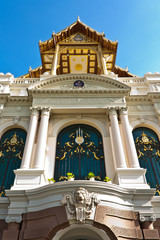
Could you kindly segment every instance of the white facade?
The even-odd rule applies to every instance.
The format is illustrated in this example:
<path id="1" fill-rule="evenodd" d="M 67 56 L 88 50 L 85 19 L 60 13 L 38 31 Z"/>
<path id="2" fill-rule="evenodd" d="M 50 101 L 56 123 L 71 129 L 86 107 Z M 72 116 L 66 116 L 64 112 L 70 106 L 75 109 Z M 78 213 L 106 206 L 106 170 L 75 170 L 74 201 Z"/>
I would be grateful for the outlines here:
<path id="1" fill-rule="evenodd" d="M 141 222 L 148 221 L 152 223 L 160 218 L 160 196 L 154 196 L 155 190 L 150 188 L 146 181 L 145 174 L 147 170 L 140 167 L 132 134 L 133 129 L 143 126 L 151 129 L 160 137 L 160 73 L 148 73 L 141 77 L 119 77 L 114 72 L 108 72 L 103 63 L 104 74 L 95 74 L 77 73 L 56 75 L 56 67 L 59 48 L 57 47 L 55 51 L 55 56 L 53 60 L 53 66 L 50 73 L 44 73 L 38 78 L 15 78 L 10 74 L 0 74 L 0 137 L 9 129 L 14 128 L 21 128 L 27 131 L 27 138 L 24 151 L 22 163 L 20 169 L 15 170 L 15 180 L 13 185 L 10 190 L 6 190 L 7 198 L 0 198 L 0 219 L 4 219 L 8 223 L 18 223 L 22 221 L 22 214 L 39 211 L 54 207 L 62 206 L 62 201 L 64 194 L 71 193 L 75 188 L 82 187 L 97 194 L 100 206 L 110 207 L 115 209 L 139 212 Z M 104 155 L 106 171 L 106 176 L 112 179 L 111 183 L 83 180 L 76 180 L 72 182 L 65 181 L 52 184 L 48 184 L 48 179 L 54 178 L 56 155 L 57 136 L 62 129 L 73 124 L 87 124 L 97 129 L 102 135 Z M 95 217 L 95 213 L 96 205 L 86 221 L 86 235 L 94 236 L 93 229 L 89 230 Z M 67 232 L 62 230 L 52 239 L 54 240 L 63 239 L 76 239 L 68 233 L 68 238 L 64 238 L 63 234 Z M 76 221 L 71 214 L 67 213 L 68 219 L 72 226 L 68 229 L 76 228 Z M 84 81 L 84 87 L 80 88 L 75 88 L 73 83 L 77 80 Z M 96 239 L 110 239 L 109 236 L 105 238 L 103 230 Z M 108 225 L 112 230 L 112 221 Z M 120 227 L 118 222 L 114 225 Z M 128 234 L 125 239 L 129 239 Z M 116 239 L 124 239 L 120 237 Z"/>

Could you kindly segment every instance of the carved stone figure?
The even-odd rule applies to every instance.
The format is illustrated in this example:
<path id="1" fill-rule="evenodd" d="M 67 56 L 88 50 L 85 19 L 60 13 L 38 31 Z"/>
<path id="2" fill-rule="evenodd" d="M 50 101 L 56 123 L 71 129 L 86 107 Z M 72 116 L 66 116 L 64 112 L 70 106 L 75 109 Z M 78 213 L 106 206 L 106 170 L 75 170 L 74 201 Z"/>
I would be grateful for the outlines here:
<path id="1" fill-rule="evenodd" d="M 97 198 L 97 194 L 93 193 L 95 192 L 89 193 L 85 188 L 79 187 L 73 193 L 65 194 L 62 200 L 62 204 L 66 205 L 68 213 L 74 218 L 78 221 L 82 223 L 84 222 L 86 218 L 90 218 L 89 217 L 93 211 L 96 205 L 100 202 Z"/>

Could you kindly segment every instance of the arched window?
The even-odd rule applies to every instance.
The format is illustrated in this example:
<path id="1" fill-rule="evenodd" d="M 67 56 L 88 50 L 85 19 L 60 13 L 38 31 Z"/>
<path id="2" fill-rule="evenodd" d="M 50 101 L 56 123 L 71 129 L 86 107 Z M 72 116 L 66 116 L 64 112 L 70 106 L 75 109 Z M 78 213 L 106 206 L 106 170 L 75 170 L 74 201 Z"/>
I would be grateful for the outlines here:
<path id="1" fill-rule="evenodd" d="M 55 181 L 59 181 L 60 177 L 66 176 L 67 172 L 71 172 L 75 175 L 75 179 L 86 179 L 89 172 L 93 172 L 97 176 L 99 176 L 102 180 L 105 176 L 105 170 L 104 159 L 102 139 L 101 134 L 94 128 L 90 126 L 81 124 L 82 125 L 73 125 L 66 128 L 61 131 L 58 136 L 57 145 L 56 159 L 55 170 Z"/>
<path id="2" fill-rule="evenodd" d="M 23 153 L 25 141 L 26 139 L 26 133 L 24 130 L 17 128 L 13 128 L 15 129 L 11 129 L 4 133 L 0 141 L 0 196 L 5 196 L 5 189 L 10 189 L 10 188 L 13 184 L 15 176 L 13 170 L 20 168 Z"/>
<path id="3" fill-rule="evenodd" d="M 157 188 L 156 195 L 160 195 L 160 145 L 158 137 L 156 133 L 150 129 L 148 128 L 141 127 L 134 130 L 133 133 L 135 143 L 138 157 L 140 164 L 141 167 L 147 169 L 146 178 L 151 188 Z"/>

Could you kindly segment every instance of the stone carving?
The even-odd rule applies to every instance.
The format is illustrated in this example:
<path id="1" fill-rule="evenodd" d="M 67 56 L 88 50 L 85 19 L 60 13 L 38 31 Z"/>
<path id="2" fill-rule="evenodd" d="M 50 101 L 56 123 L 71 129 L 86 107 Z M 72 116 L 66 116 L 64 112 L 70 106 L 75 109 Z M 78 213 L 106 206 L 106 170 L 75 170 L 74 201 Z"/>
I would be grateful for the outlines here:
<path id="1" fill-rule="evenodd" d="M 141 222 L 145 222 L 146 220 L 146 218 L 142 215 L 140 215 L 140 220 Z"/>
<path id="2" fill-rule="evenodd" d="M 89 193 L 85 188 L 79 187 L 73 193 L 65 194 L 62 200 L 62 204 L 65 205 L 66 205 L 68 213 L 74 218 L 81 223 L 83 223 L 87 217 L 88 218 L 89 218 L 93 211 L 96 205 L 100 202 L 97 198 L 97 194 L 93 193 L 95 192 Z"/>
<path id="3" fill-rule="evenodd" d="M 5 220 L 7 223 L 16 222 L 16 223 L 20 223 L 22 220 L 22 216 L 20 215 L 14 215 L 10 216 L 7 216 Z"/>
<path id="4" fill-rule="evenodd" d="M 148 221 L 155 222 L 156 221 L 156 217 L 153 213 L 151 216 L 146 216 L 140 215 L 140 221 L 143 222 Z"/>
<path id="5" fill-rule="evenodd" d="M 155 215 L 151 215 L 150 218 L 151 222 L 155 222 L 156 220 L 156 216 Z"/>

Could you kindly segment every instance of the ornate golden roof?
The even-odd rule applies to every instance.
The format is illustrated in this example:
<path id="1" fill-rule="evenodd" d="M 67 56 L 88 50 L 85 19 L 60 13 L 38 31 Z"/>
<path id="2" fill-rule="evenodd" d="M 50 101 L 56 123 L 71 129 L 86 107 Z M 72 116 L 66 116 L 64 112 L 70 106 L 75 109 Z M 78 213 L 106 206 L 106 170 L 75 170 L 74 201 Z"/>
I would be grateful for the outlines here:
<path id="1" fill-rule="evenodd" d="M 115 66 L 116 55 L 117 51 L 118 43 L 117 41 L 112 41 L 106 38 L 104 34 L 96 31 L 82 22 L 78 17 L 77 21 L 72 24 L 66 28 L 57 33 L 52 33 L 52 38 L 43 42 L 39 41 L 40 55 L 41 53 L 42 66 L 38 67 L 35 69 L 29 69 L 29 73 L 20 77 L 29 78 L 37 78 L 46 71 L 50 73 L 53 66 L 54 55 L 55 55 L 57 45 L 59 46 L 57 71 L 57 75 L 61 74 L 76 73 L 85 73 L 104 74 L 103 69 L 103 62 L 102 58 L 105 59 L 107 71 L 116 73 L 119 77 L 123 77 L 134 76 L 124 69 Z"/>

